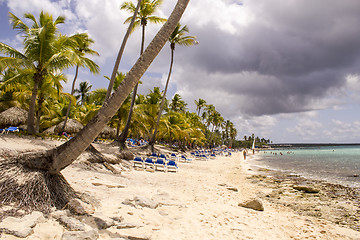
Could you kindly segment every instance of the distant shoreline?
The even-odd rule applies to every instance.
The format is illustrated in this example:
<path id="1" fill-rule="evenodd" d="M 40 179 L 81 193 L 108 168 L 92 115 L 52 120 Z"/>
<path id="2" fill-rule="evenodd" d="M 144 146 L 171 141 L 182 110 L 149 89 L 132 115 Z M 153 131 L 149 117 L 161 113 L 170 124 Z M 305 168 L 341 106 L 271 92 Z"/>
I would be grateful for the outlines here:
<path id="1" fill-rule="evenodd" d="M 306 147 L 312 147 L 331 146 L 360 146 L 360 143 L 279 143 L 275 144 L 269 144 L 270 147 L 275 148 L 289 148 Z"/>

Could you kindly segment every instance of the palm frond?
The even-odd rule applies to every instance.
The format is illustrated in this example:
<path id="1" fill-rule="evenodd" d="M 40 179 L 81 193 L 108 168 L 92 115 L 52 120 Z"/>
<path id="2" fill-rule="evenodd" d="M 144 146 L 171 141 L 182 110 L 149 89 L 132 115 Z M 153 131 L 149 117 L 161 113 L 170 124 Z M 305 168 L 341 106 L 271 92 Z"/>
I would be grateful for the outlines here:
<path id="1" fill-rule="evenodd" d="M 17 58 L 13 57 L 0 57 L 0 69 L 13 68 L 32 68 L 34 67 L 31 62 L 26 59 Z"/>
<path id="2" fill-rule="evenodd" d="M 83 62 L 83 66 L 84 66 L 89 69 L 91 73 L 96 73 L 97 75 L 100 71 L 100 67 L 93 61 L 87 58 L 83 58 L 82 60 Z"/>
<path id="3" fill-rule="evenodd" d="M 9 11 L 9 16 L 11 25 L 13 29 L 19 29 L 17 30 L 21 33 L 25 33 L 28 32 L 29 29 L 27 25 L 23 23 L 23 21 L 21 20 L 16 16 L 10 12 Z"/>
<path id="4" fill-rule="evenodd" d="M 167 19 L 155 16 L 150 16 L 147 18 L 148 22 L 159 24 L 157 23 L 164 23 L 168 20 Z"/>
<path id="5" fill-rule="evenodd" d="M 26 56 L 14 48 L 13 48 L 10 46 L 6 44 L 0 42 L 0 52 L 1 52 L 6 55 L 12 57 L 24 59 L 27 59 Z"/>
<path id="6" fill-rule="evenodd" d="M 24 17 L 33 21 L 33 27 L 35 28 L 39 28 L 39 26 L 33 14 L 29 13 L 25 13 L 24 16 Z"/>

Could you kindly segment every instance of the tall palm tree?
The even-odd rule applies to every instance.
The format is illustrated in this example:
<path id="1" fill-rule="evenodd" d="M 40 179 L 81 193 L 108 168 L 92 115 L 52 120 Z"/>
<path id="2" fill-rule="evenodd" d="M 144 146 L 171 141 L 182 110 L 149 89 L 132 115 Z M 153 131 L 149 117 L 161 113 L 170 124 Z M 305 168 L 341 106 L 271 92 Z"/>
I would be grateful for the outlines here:
<path id="1" fill-rule="evenodd" d="M 196 109 L 198 116 L 200 116 L 200 112 L 202 108 L 206 106 L 206 101 L 204 99 L 200 99 L 200 97 L 198 101 L 196 100 L 194 100 L 195 103 L 197 108 Z"/>
<path id="2" fill-rule="evenodd" d="M 136 17 L 141 4 L 142 0 L 138 0 L 137 6 L 131 11 L 133 11 L 133 15 L 132 17 L 126 33 L 125 34 L 119 51 L 117 57 L 110 80 L 108 88 L 106 93 L 105 100 L 105 101 L 110 97 L 111 93 L 114 89 L 114 87 L 115 81 L 120 63 L 125 47 L 126 44 L 130 34 L 133 29 Z"/>
<path id="3" fill-rule="evenodd" d="M 145 29 L 148 22 L 153 23 L 161 23 L 166 21 L 166 19 L 158 17 L 153 15 L 157 9 L 162 3 L 162 0 L 142 0 L 139 11 L 136 17 L 134 24 L 134 29 L 139 26 L 143 27 L 142 28 L 142 36 L 140 54 L 141 56 L 144 50 L 145 36 Z M 130 107 L 127 121 L 125 127 L 122 132 L 118 139 L 121 148 L 125 148 L 125 141 L 127 137 L 133 112 L 133 110 L 137 93 L 138 83 L 134 88 Z M 121 8 L 130 12 L 133 14 L 136 8 L 132 2 L 124 2 L 121 6 Z M 130 17 L 125 20 L 125 24 L 133 19 Z"/>
<path id="4" fill-rule="evenodd" d="M 34 83 L 28 111 L 28 124 L 27 129 L 29 134 L 33 134 L 36 133 L 35 124 L 35 110 L 36 102 L 39 86 L 42 82 L 47 74 L 67 68 L 72 64 L 66 57 L 67 51 L 71 45 L 71 41 L 65 36 L 59 35 L 57 27 L 58 24 L 64 23 L 65 19 L 63 16 L 59 16 L 54 22 L 51 15 L 42 11 L 39 17 L 39 21 L 37 21 L 33 15 L 29 13 L 25 14 L 24 17 L 32 21 L 32 26 L 30 27 L 12 13 L 10 13 L 10 21 L 13 29 L 17 29 L 24 39 L 24 53 L 21 52 L 3 43 L 0 43 L 0 51 L 10 57 L 0 57 L 0 68 L 14 67 L 15 68 L 27 69 L 27 71 L 21 71 L 21 73 L 13 77 L 15 78 L 22 78 L 26 75 L 31 75 Z"/>
<path id="5" fill-rule="evenodd" d="M 57 204 L 58 207 L 63 207 L 69 200 L 73 196 L 74 192 L 61 174 L 60 171 L 70 165 L 91 143 L 98 135 L 118 109 L 158 54 L 175 28 L 188 4 L 189 0 L 178 0 L 176 5 L 168 20 L 160 30 L 144 52 L 126 76 L 124 80 L 113 94 L 103 106 L 92 120 L 79 132 L 72 139 L 57 147 L 44 152 L 25 154 L 7 159 L 0 164 L 0 184 L 2 188 L 2 194 L 0 196 L 0 200 L 4 203 L 14 200 L 13 196 L 21 197 L 26 196 L 27 201 L 21 198 L 21 203 L 34 208 L 49 207 L 50 204 Z M 16 179 L 28 173 L 27 182 L 21 181 L 16 181 Z M 33 185 L 42 190 L 36 191 L 28 187 Z M 34 202 L 33 199 L 37 199 L 36 206 Z M 45 201 L 38 203 L 40 199 Z M 26 170 L 31 168 L 32 171 Z"/>
<path id="6" fill-rule="evenodd" d="M 229 146 L 232 147 L 233 143 L 233 142 L 235 139 L 237 135 L 237 131 L 235 127 L 234 128 L 233 124 L 231 124 L 230 129 L 230 141 Z"/>
<path id="7" fill-rule="evenodd" d="M 185 46 L 190 46 L 198 43 L 195 36 L 185 36 L 185 34 L 189 32 L 187 26 L 181 27 L 180 23 L 178 23 L 177 26 L 171 35 L 169 39 L 171 52 L 171 56 L 170 67 L 167 80 L 166 82 L 165 89 L 163 94 L 159 112 L 154 131 L 150 140 L 150 144 L 152 148 L 154 143 L 157 131 L 158 126 L 162 113 L 163 109 L 169 82 L 172 70 L 174 57 L 175 47 L 176 45 Z M 152 151 L 154 150 L 153 148 Z"/>
<path id="8" fill-rule="evenodd" d="M 90 46 L 95 41 L 90 38 L 89 37 L 87 33 L 78 33 L 80 34 L 76 34 L 71 37 L 74 41 L 76 44 L 72 52 L 72 62 L 76 65 L 76 69 L 75 74 L 72 85 L 71 94 L 72 96 L 74 93 L 75 89 L 75 85 L 78 75 L 79 67 L 83 67 L 89 69 L 91 73 L 99 73 L 99 66 L 94 62 L 85 56 L 86 54 L 95 55 L 99 56 L 99 53 L 91 49 Z M 63 126 L 61 132 L 65 129 L 68 117 L 69 117 L 71 105 L 72 105 L 72 101 L 70 97 Z"/>

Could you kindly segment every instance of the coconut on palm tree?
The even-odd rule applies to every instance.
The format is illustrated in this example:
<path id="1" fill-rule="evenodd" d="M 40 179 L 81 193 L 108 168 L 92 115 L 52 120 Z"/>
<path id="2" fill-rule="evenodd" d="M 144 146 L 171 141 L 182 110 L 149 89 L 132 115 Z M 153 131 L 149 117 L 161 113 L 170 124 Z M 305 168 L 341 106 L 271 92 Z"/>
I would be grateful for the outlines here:
<path id="1" fill-rule="evenodd" d="M 153 15 L 157 9 L 162 3 L 162 0 L 142 0 L 139 11 L 135 19 L 134 25 L 134 29 L 140 25 L 142 29 L 142 37 L 141 44 L 140 55 L 143 53 L 145 40 L 145 30 L 148 22 L 153 23 L 161 23 L 166 21 L 166 19 Z M 128 116 L 126 124 L 121 134 L 118 139 L 121 148 L 125 148 L 125 141 L 127 137 L 133 112 L 133 110 L 137 93 L 138 84 L 136 84 L 133 90 L 132 98 Z M 124 2 L 121 6 L 121 8 L 130 12 L 133 13 L 136 9 L 132 2 Z M 130 17 L 124 22 L 126 23 L 132 20 L 132 17 Z"/>
<path id="2" fill-rule="evenodd" d="M 158 54 L 175 28 L 181 17 L 189 1 L 190 0 L 178 0 L 176 5 L 168 20 L 160 30 L 141 56 L 126 76 L 124 80 L 113 94 L 98 112 L 94 118 L 72 139 L 57 147 L 44 152 L 22 154 L 22 155 L 0 161 L 0 184 L 2 191 L 0 198 L 0 202 L 5 203 L 16 202 L 31 208 L 48 208 L 52 206 L 63 207 L 75 195 L 74 191 L 61 174 L 60 171 L 70 165 L 91 143 L 99 134 L 118 109 Z M 16 179 L 26 179 L 26 181 L 16 181 Z"/>
<path id="3" fill-rule="evenodd" d="M 17 68 L 22 70 L 17 75 L 12 78 L 16 79 L 20 79 L 30 75 L 32 77 L 33 85 L 28 114 L 28 133 L 32 134 L 36 133 L 35 122 L 35 109 L 39 86 L 47 75 L 66 68 L 72 64 L 66 55 L 72 43 L 67 37 L 59 34 L 57 27 L 58 24 L 64 23 L 65 18 L 61 15 L 54 21 L 51 15 L 42 11 L 39 17 L 39 21 L 37 21 L 33 15 L 29 13 L 25 14 L 24 17 L 32 21 L 32 25 L 29 28 L 23 21 L 10 12 L 10 21 L 13 29 L 17 29 L 24 39 L 24 49 L 23 53 L 3 43 L 0 43 L 0 52 L 1 52 L 9 57 L 0 57 L 0 68 Z"/>
<path id="4" fill-rule="evenodd" d="M 185 34 L 189 32 L 189 31 L 186 25 L 183 28 L 179 22 L 171 35 L 169 39 L 170 44 L 171 54 L 170 67 L 167 80 L 166 83 L 165 88 L 160 106 L 160 111 L 159 109 L 158 117 L 156 122 L 154 131 L 150 140 L 150 144 L 152 148 L 155 141 L 157 129 L 162 113 L 163 109 L 169 82 L 172 70 L 174 57 L 175 47 L 176 45 L 185 46 L 190 46 L 198 43 L 195 36 L 185 36 Z M 153 148 L 152 151 L 154 150 Z"/>

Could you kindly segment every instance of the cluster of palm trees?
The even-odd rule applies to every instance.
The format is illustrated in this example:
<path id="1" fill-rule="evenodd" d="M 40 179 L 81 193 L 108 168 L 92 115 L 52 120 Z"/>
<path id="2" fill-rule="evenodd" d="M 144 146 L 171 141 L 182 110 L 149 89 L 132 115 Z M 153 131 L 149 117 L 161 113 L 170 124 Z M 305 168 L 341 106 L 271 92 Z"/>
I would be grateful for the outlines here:
<path id="1" fill-rule="evenodd" d="M 61 16 L 54 20 L 50 14 L 41 11 L 38 21 L 31 13 L 23 16 L 33 22 L 31 26 L 26 25 L 22 20 L 10 13 L 10 22 L 23 38 L 24 50 L 19 51 L 4 43 L 0 43 L 0 52 L 5 56 L 0 56 L 0 111 L 13 106 L 19 106 L 28 110 L 27 130 L 29 134 L 36 134 L 52 126 L 64 121 L 63 130 L 69 118 L 74 119 L 85 125 L 93 118 L 108 99 L 112 92 L 122 83 L 126 74 L 114 71 L 110 79 L 109 89 L 98 89 L 91 91 L 91 85 L 86 82 L 81 82 L 78 89 L 75 88 L 80 66 L 87 69 L 93 74 L 99 73 L 99 66 L 86 56 L 91 55 L 100 55 L 90 47 L 95 42 L 85 33 L 78 33 L 71 36 L 67 36 L 60 33 L 57 26 L 64 23 L 65 18 Z M 232 122 L 223 118 L 213 105 L 207 105 L 204 99 L 194 102 L 197 106 L 197 113 L 192 113 L 188 111 L 184 102 L 179 94 L 175 94 L 171 100 L 166 99 L 167 90 L 171 75 L 175 50 L 176 45 L 190 46 L 198 43 L 195 36 L 186 36 L 189 30 L 186 26 L 178 24 L 169 38 L 171 54 L 170 68 L 165 88 L 162 92 L 157 86 L 146 95 L 137 94 L 137 84 L 130 95 L 125 100 L 122 105 L 108 123 L 110 127 L 116 128 L 116 138 L 123 146 L 127 137 L 142 138 L 149 140 L 151 146 L 157 141 L 161 141 L 182 146 L 189 145 L 212 145 L 226 144 L 231 145 L 237 134 Z M 148 23 L 161 23 L 167 20 L 153 15 L 156 9 L 162 2 L 161 0 L 139 0 L 137 6 L 130 2 L 124 2 L 120 8 L 128 11 L 134 15 L 128 18 L 124 23 L 130 23 L 128 31 L 132 32 L 135 27 L 141 26 L 142 38 L 140 56 L 144 51 L 145 29 Z M 75 73 L 70 94 L 63 92 L 62 82 L 68 81 L 62 71 L 75 67 Z"/>

